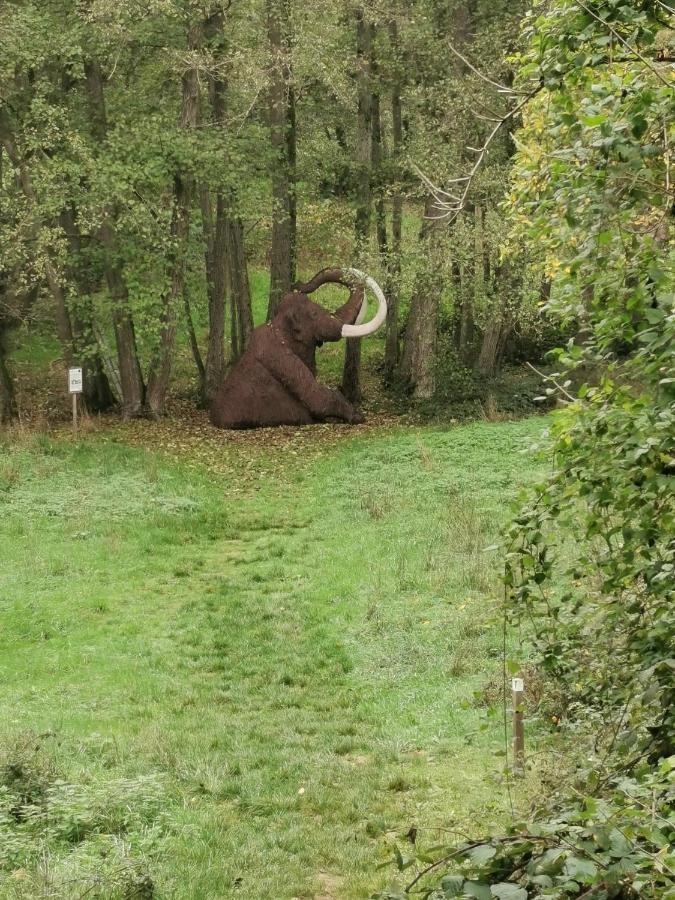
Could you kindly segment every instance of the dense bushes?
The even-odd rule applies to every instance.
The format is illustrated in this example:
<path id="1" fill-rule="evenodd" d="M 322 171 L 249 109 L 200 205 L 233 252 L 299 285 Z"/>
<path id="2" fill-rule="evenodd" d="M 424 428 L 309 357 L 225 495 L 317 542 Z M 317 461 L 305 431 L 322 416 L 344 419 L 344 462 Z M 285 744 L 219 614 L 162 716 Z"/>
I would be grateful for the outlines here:
<path id="1" fill-rule="evenodd" d="M 553 283 L 547 310 L 564 324 L 576 318 L 585 323 L 585 344 L 570 344 L 557 355 L 562 370 L 597 373 L 593 383 L 582 384 L 575 397 L 572 377 L 551 375 L 546 390 L 569 408 L 557 417 L 550 440 L 555 471 L 514 519 L 505 562 L 506 617 L 529 634 L 537 667 L 548 674 L 566 714 L 562 728 L 568 765 L 546 789 L 547 797 L 527 823 L 514 822 L 505 834 L 407 859 L 399 855 L 399 865 L 427 864 L 409 887 L 433 899 L 456 896 L 524 900 L 529 897 L 670 898 L 675 897 L 675 663 L 672 658 L 675 629 L 675 325 L 674 295 L 675 269 L 669 148 L 674 138 L 671 77 L 656 61 L 651 48 L 669 10 L 657 1 L 629 4 L 614 0 L 556 0 L 524 30 L 529 52 L 522 58 L 521 81 L 534 95 L 520 138 L 511 210 L 517 236 L 525 234 L 542 248 L 542 267 Z"/>

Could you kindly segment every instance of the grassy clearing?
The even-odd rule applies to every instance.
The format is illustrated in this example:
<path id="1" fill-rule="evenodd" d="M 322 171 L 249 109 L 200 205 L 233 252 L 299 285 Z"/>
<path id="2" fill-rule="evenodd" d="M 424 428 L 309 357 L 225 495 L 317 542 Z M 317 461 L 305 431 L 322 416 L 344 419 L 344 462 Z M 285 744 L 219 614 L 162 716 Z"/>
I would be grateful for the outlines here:
<path id="1" fill-rule="evenodd" d="M 494 538 L 520 485 L 534 478 L 536 465 L 525 451 L 543 428 L 541 419 L 447 430 L 415 429 L 363 436 L 343 429 L 343 442 L 328 447 L 309 465 L 301 464 L 293 439 L 271 455 L 258 444 L 239 442 L 228 452 L 251 459 L 266 478 L 249 481 L 243 495 L 229 477 L 93 435 L 79 446 L 42 438 L 0 448 L 1 636 L 0 897 L 320 898 L 363 898 L 392 877 L 375 869 L 391 838 L 420 823 L 469 831 L 501 818 L 506 798 L 494 778 L 501 731 L 475 696 L 500 668 L 500 633 L 492 618 L 499 593 L 491 556 L 482 551 Z"/>

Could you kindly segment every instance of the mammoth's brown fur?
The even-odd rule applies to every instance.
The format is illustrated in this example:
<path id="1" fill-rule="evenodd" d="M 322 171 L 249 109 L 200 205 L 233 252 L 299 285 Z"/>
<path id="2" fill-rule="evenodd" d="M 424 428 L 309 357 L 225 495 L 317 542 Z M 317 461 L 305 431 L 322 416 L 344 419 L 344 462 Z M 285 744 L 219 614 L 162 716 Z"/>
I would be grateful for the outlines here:
<path id="1" fill-rule="evenodd" d="M 353 286 L 344 281 L 341 269 L 323 269 L 310 282 L 295 285 L 294 291 L 284 296 L 272 321 L 254 329 L 248 348 L 227 375 L 211 406 L 210 419 L 215 426 L 228 429 L 307 424 L 329 420 L 341 420 L 354 425 L 363 421 L 361 414 L 338 392 L 320 385 L 316 379 L 315 349 L 325 341 L 337 341 L 342 337 L 342 325 L 355 323 L 364 298 L 363 285 Z M 351 288 L 349 300 L 333 314 L 309 299 L 308 294 L 327 282 L 339 283 Z"/>

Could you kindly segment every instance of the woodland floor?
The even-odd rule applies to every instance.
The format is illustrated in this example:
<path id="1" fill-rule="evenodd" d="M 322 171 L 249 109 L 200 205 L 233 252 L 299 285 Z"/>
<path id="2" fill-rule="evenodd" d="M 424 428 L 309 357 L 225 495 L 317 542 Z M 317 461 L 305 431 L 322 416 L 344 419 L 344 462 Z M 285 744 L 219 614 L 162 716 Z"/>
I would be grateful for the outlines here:
<path id="1" fill-rule="evenodd" d="M 65 432 L 19 433 L 0 447 L 0 679 L 0 897 L 127 898 L 364 898 L 396 877 L 393 868 L 377 869 L 413 825 L 422 826 L 419 839 L 433 844 L 441 831 L 473 832 L 501 819 L 508 801 L 499 779 L 503 738 L 500 719 L 485 714 L 501 683 L 502 636 L 495 614 L 499 593 L 493 544 L 520 488 L 536 478 L 541 465 L 528 449 L 546 426 L 543 418 L 439 428 L 402 426 L 384 414 L 366 428 L 323 426 L 236 434 L 217 432 L 199 412 L 165 424 L 90 425 L 77 443 Z"/>

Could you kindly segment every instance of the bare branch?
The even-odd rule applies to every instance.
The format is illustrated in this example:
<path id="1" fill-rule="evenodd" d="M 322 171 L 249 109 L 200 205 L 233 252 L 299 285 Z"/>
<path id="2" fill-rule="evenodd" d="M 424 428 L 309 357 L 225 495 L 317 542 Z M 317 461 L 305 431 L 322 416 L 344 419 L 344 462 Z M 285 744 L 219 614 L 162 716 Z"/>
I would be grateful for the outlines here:
<path id="1" fill-rule="evenodd" d="M 523 98 L 513 109 L 497 120 L 493 128 L 481 148 L 467 148 L 478 154 L 476 161 L 468 175 L 454 179 L 450 179 L 448 183 L 463 183 L 464 187 L 461 196 L 457 198 L 437 186 L 414 164 L 412 165 L 430 191 L 438 209 L 443 211 L 441 215 L 426 217 L 435 220 L 449 219 L 451 223 L 464 208 L 471 189 L 472 183 L 483 162 L 491 144 L 501 128 L 506 122 L 515 117 L 522 108 L 538 93 L 543 89 L 543 85 L 539 85 L 523 97 Z"/>
<path id="2" fill-rule="evenodd" d="M 571 402 L 576 402 L 578 398 L 575 397 L 566 390 L 564 386 L 559 384 L 554 377 L 547 375 L 539 370 L 529 362 L 526 362 L 526 365 L 544 380 L 550 382 Z"/>
<path id="3" fill-rule="evenodd" d="M 448 41 L 448 46 L 452 53 L 456 56 L 475 74 L 484 81 L 494 87 L 500 92 L 516 95 L 522 93 L 495 81 L 480 71 L 458 50 Z"/>
<path id="4" fill-rule="evenodd" d="M 615 38 L 633 54 L 667 87 L 672 88 L 672 83 L 663 77 L 658 71 L 642 54 L 629 44 L 611 24 L 603 19 L 586 6 L 581 0 L 575 0 L 578 6 L 594 19 L 606 27 Z"/>

